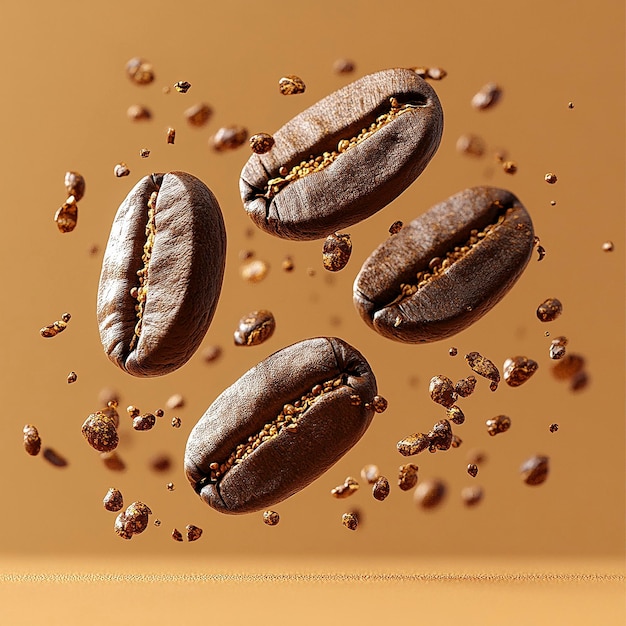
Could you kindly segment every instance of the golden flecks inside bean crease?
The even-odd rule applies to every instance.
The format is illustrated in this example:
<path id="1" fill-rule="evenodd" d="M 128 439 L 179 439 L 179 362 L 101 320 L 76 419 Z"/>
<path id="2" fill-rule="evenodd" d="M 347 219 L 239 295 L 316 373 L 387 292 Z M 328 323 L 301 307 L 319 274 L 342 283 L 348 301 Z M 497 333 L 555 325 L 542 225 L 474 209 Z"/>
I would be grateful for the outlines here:
<path id="1" fill-rule="evenodd" d="M 333 379 L 316 385 L 306 394 L 292 404 L 285 404 L 276 418 L 270 423 L 265 424 L 261 430 L 247 438 L 245 442 L 240 443 L 225 461 L 221 463 L 214 462 L 209 465 L 210 475 L 207 482 L 212 483 L 218 482 L 230 468 L 239 464 L 263 443 L 278 436 L 284 430 L 293 433 L 297 432 L 299 419 L 316 401 L 324 395 L 346 384 L 346 375 L 343 374 Z"/>
<path id="2" fill-rule="evenodd" d="M 139 286 L 131 288 L 131 296 L 137 300 L 135 307 L 137 321 L 134 331 L 134 335 L 131 341 L 130 349 L 133 350 L 141 334 L 143 314 L 149 285 L 149 265 L 154 243 L 156 231 L 155 218 L 155 209 L 158 192 L 152 192 L 148 204 L 148 218 L 145 231 L 146 239 L 143 249 L 143 253 L 142 257 L 143 267 L 136 272 L 139 279 Z"/>
<path id="3" fill-rule="evenodd" d="M 437 257 L 433 258 L 426 269 L 417 272 L 415 282 L 407 283 L 401 283 L 400 288 L 401 292 L 395 300 L 389 304 L 392 305 L 397 304 L 410 297 L 432 280 L 446 271 L 457 261 L 464 257 L 474 248 L 478 245 L 497 227 L 504 221 L 505 215 L 500 215 L 496 223 L 490 224 L 480 231 L 476 229 L 471 230 L 469 239 L 464 243 L 447 252 L 444 258 Z"/>
<path id="4" fill-rule="evenodd" d="M 377 117 L 375 121 L 366 128 L 362 129 L 357 136 L 339 141 L 336 149 L 318 156 L 310 155 L 309 160 L 300 162 L 289 171 L 284 167 L 280 168 L 279 176 L 268 181 L 264 197 L 271 199 L 287 184 L 323 169 L 333 163 L 340 154 L 344 153 L 358 145 L 382 128 L 390 123 L 401 115 L 412 109 L 418 108 L 422 105 L 408 103 L 402 104 L 394 97 L 390 97 L 390 111 Z"/>

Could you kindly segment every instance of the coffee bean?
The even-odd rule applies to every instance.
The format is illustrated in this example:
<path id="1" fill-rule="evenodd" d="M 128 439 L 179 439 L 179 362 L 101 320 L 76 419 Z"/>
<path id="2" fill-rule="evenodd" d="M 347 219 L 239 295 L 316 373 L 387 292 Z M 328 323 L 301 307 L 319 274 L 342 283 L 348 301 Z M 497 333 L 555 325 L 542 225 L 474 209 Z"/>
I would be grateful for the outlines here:
<path id="1" fill-rule="evenodd" d="M 503 366 L 503 377 L 506 383 L 511 387 L 517 387 L 525 383 L 538 370 L 538 363 L 524 356 L 519 356 L 506 359 Z"/>
<path id="2" fill-rule="evenodd" d="M 242 317 L 239 321 L 237 330 L 234 333 L 234 343 L 238 346 L 253 346 L 260 345 L 272 336 L 275 330 L 276 324 L 274 316 L 270 311 L 263 310 L 254 311 Z"/>
<path id="3" fill-rule="evenodd" d="M 79 202 L 84 196 L 86 184 L 84 178 L 80 173 L 73 171 L 67 171 L 65 174 L 64 181 L 65 189 L 68 196 L 73 196 L 75 202 Z"/>
<path id="4" fill-rule="evenodd" d="M 379 477 L 379 469 L 376 465 L 368 464 L 363 467 L 361 471 L 361 479 L 369 484 L 374 484 Z"/>
<path id="5" fill-rule="evenodd" d="M 152 66 L 150 63 L 139 57 L 134 57 L 127 62 L 126 67 L 126 72 L 129 78 L 137 85 L 146 85 L 151 83 L 154 81 L 155 77 Z"/>
<path id="6" fill-rule="evenodd" d="M 42 457 L 52 465 L 56 467 L 67 467 L 68 463 L 67 459 L 60 454 L 55 450 L 51 448 L 47 447 L 43 449 Z"/>
<path id="7" fill-rule="evenodd" d="M 305 84 L 303 80 L 297 76 L 293 75 L 287 75 L 289 76 L 282 77 L 279 81 L 279 90 L 282 95 L 293 95 L 300 94 L 304 93 L 306 88 Z"/>
<path id="8" fill-rule="evenodd" d="M 354 283 L 353 296 L 354 304 L 364 321 L 381 335 L 406 343 L 420 343 L 440 340 L 452 336 L 468 327 L 484 315 L 509 291 L 528 263 L 532 254 L 534 237 L 530 216 L 514 195 L 501 189 L 482 187 L 466 190 L 437 205 L 404 227 L 401 232 L 383 242 L 364 263 Z"/>
<path id="9" fill-rule="evenodd" d="M 388 480 L 384 476 L 380 476 L 377 480 L 373 486 L 372 490 L 372 494 L 375 499 L 381 501 L 385 500 L 389 494 L 390 490 L 390 486 Z"/>
<path id="10" fill-rule="evenodd" d="M 445 483 L 438 479 L 426 479 L 418 485 L 414 493 L 414 499 L 416 503 L 424 509 L 432 509 L 437 507 L 442 503 L 445 498 L 447 491 Z"/>
<path id="11" fill-rule="evenodd" d="M 493 362 L 488 359 L 477 352 L 471 352 L 465 355 L 465 360 L 473 371 L 491 381 L 490 387 L 491 391 L 495 391 L 500 381 L 500 374 L 498 369 Z"/>
<path id="12" fill-rule="evenodd" d="M 371 403 L 376 393 L 376 381 L 371 369 L 361 354 L 343 341 L 335 338 L 316 338 L 300 342 L 277 352 L 255 366 L 221 394 L 193 429 L 188 439 L 185 456 L 185 472 L 192 486 L 204 501 L 217 510 L 230 513 L 244 513 L 262 509 L 281 501 L 305 487 L 338 461 L 363 435 L 375 413 Z M 355 394 L 361 398 L 361 404 L 355 406 L 350 399 Z"/>
<path id="13" fill-rule="evenodd" d="M 452 406 L 457 399 L 457 395 L 455 391 L 454 385 L 450 379 L 442 374 L 431 378 L 429 385 L 429 392 L 432 400 L 437 403 L 442 405 L 448 408 Z"/>
<path id="14" fill-rule="evenodd" d="M 332 272 L 340 271 L 346 266 L 350 258 L 352 250 L 352 243 L 349 234 L 334 233 L 328 236 L 325 241 L 323 247 L 323 264 L 325 269 Z"/>
<path id="15" fill-rule="evenodd" d="M 41 440 L 37 429 L 35 426 L 27 424 L 23 429 L 23 441 L 25 450 L 29 455 L 34 456 L 39 454 L 41 447 Z"/>
<path id="16" fill-rule="evenodd" d="M 533 486 L 541 484 L 547 479 L 549 471 L 549 457 L 538 455 L 530 458 L 525 461 L 520 468 L 521 479 L 527 484 Z"/>
<path id="17" fill-rule="evenodd" d="M 500 99 L 502 93 L 500 87 L 495 83 L 491 82 L 484 85 L 473 97 L 470 104 L 476 109 L 483 110 L 487 109 L 495 105 Z"/>
<path id="18" fill-rule="evenodd" d="M 224 152 L 236 149 L 243 145 L 248 138 L 248 133 L 247 129 L 241 126 L 230 126 L 220 128 L 212 137 L 209 142 L 213 149 L 218 152 Z"/>
<path id="19" fill-rule="evenodd" d="M 471 507 L 475 506 L 481 502 L 483 498 L 483 489 L 478 486 L 471 486 L 467 487 L 464 487 L 461 492 L 461 498 L 463 502 L 466 506 Z"/>
<path id="20" fill-rule="evenodd" d="M 135 121 L 146 121 L 152 119 L 152 114 L 150 110 L 145 106 L 136 104 L 137 105 L 131 105 L 127 110 L 127 115 L 130 120 Z"/>
<path id="21" fill-rule="evenodd" d="M 128 373 L 143 377 L 163 375 L 178 369 L 191 357 L 201 343 L 213 316 L 220 293 L 225 263 L 226 235 L 222 215 L 217 201 L 208 188 L 198 179 L 182 171 L 143 177 L 122 203 L 116 215 L 104 256 L 98 294 L 97 312 L 101 340 L 105 351 L 113 362 Z"/>
<path id="22" fill-rule="evenodd" d="M 499 415 L 494 418 L 486 420 L 486 424 L 488 432 L 490 436 L 494 436 L 500 433 L 506 432 L 510 428 L 511 424 L 511 420 L 508 416 L 504 415 Z"/>
<path id="23" fill-rule="evenodd" d="M 348 529 L 353 531 L 357 529 L 359 520 L 357 516 L 353 513 L 344 513 L 342 516 L 342 524 Z"/>
<path id="24" fill-rule="evenodd" d="M 411 184 L 427 165 L 439 145 L 443 126 L 443 114 L 435 91 L 413 71 L 406 69 L 392 69 L 364 77 L 321 100 L 294 118 L 274 134 L 276 145 L 268 154 L 251 156 L 241 173 L 240 190 L 245 209 L 259 228 L 280 237 L 299 240 L 320 239 L 369 217 L 388 204 Z"/>
<path id="25" fill-rule="evenodd" d="M 91 447 L 100 452 L 109 452 L 115 449 L 119 443 L 119 439 L 114 419 L 99 411 L 93 414 L 90 414 L 83 424 L 81 430 L 83 435 Z"/>
<path id="26" fill-rule="evenodd" d="M 123 508 L 123 498 L 122 494 L 118 489 L 114 488 L 110 488 L 105 496 L 103 500 L 103 504 L 105 509 L 112 512 L 117 512 Z"/>
<path id="27" fill-rule="evenodd" d="M 549 298 L 539 305 L 536 312 L 538 319 L 543 322 L 549 322 L 553 321 L 561 315 L 563 308 L 562 304 L 557 298 Z"/>
<path id="28" fill-rule="evenodd" d="M 263 520 L 266 525 L 270 526 L 274 526 L 278 524 L 280 520 L 280 516 L 277 512 L 269 510 L 263 511 Z"/>
<path id="29" fill-rule="evenodd" d="M 413 488 L 417 484 L 418 476 L 418 466 L 414 464 L 411 463 L 405 464 L 399 467 L 398 484 L 399 488 L 404 491 L 407 491 Z"/>
<path id="30" fill-rule="evenodd" d="M 189 124 L 194 127 L 201 127 L 207 124 L 213 114 L 212 108 L 208 104 L 200 103 L 189 108 L 184 111 L 184 116 Z"/>
<path id="31" fill-rule="evenodd" d="M 189 542 L 197 541 L 203 534 L 203 530 L 195 525 L 190 524 L 186 526 L 186 537 Z"/>
<path id="32" fill-rule="evenodd" d="M 259 154 L 264 154 L 268 152 L 274 146 L 275 142 L 274 138 L 270 135 L 266 133 L 259 133 L 250 137 L 249 141 L 251 149 L 254 153 Z"/>

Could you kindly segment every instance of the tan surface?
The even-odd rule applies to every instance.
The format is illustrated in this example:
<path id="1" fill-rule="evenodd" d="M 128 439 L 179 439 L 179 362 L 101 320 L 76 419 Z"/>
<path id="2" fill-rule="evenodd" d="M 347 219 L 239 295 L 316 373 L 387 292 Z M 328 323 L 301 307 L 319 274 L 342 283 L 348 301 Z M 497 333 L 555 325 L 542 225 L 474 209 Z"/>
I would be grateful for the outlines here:
<path id="1" fill-rule="evenodd" d="M 220 571 L 243 574 L 250 564 L 286 559 L 282 572 L 345 571 L 338 564 L 352 562 L 356 571 L 397 572 L 397 557 L 412 562 L 410 572 L 500 572 L 490 559 L 505 559 L 508 571 L 565 574 L 608 572 L 605 559 L 623 561 L 624 507 L 624 8 L 621 2 L 243 3 L 157 2 L 88 7 L 83 2 L 4 3 L 0 22 L 0 51 L 3 59 L 1 168 L 5 192 L 1 258 L 3 419 L 0 422 L 0 471 L 4 479 L 0 550 L 4 573 L 46 571 L 90 575 L 101 571 L 97 559 L 111 556 L 108 570 L 160 575 L 188 571 L 185 558 L 194 559 L 189 572 L 219 560 Z M 438 153 L 414 186 L 373 218 L 346 230 L 352 235 L 354 257 L 335 277 L 322 270 L 321 242 L 288 243 L 255 230 L 241 207 L 237 182 L 248 153 L 212 154 L 206 140 L 221 124 L 242 123 L 252 132 L 272 132 L 301 110 L 348 81 L 389 66 L 443 66 L 449 75 L 434 83 L 445 112 L 444 138 Z M 339 335 L 365 354 L 389 403 L 360 443 L 330 472 L 292 499 L 275 507 L 282 515 L 279 527 L 268 529 L 258 516 L 227 517 L 208 510 L 188 487 L 182 472 L 182 453 L 189 430 L 215 397 L 252 365 L 277 349 L 309 336 Z M 102 353 L 95 322 L 95 295 L 104 245 L 119 201 L 146 172 L 187 169 L 214 190 L 223 210 L 228 233 L 226 280 L 216 315 L 204 346 L 219 343 L 225 348 L 219 364 L 206 365 L 198 355 L 179 371 L 158 380 L 136 380 L 116 369 Z M 517 285 L 493 311 L 455 339 L 426 346 L 404 346 L 379 337 L 362 323 L 351 304 L 351 284 L 363 261 L 397 219 L 405 221 L 469 185 L 492 184 L 513 190 L 530 211 L 547 256 L 540 264 L 534 258 Z M 1 584 L 5 608 L 30 603 L 40 608 L 90 606 L 101 589 L 119 599 L 122 613 L 138 596 L 155 616 L 188 603 L 192 613 L 216 595 L 237 605 L 241 588 L 262 606 L 266 591 L 301 612 L 304 605 L 323 605 L 326 617 L 386 613 L 412 620 L 435 611 L 427 597 L 432 592 L 458 618 L 466 601 L 486 623 L 498 613 L 543 623 L 589 623 L 595 609 L 615 615 L 615 582 L 406 580 L 351 581 L 326 586 L 325 580 L 107 582 L 69 578 L 70 584 Z M 395 450 L 396 441 L 445 417 L 428 396 L 428 381 L 436 373 L 457 379 L 470 373 L 463 354 L 477 349 L 501 367 L 505 357 L 524 354 L 540 362 L 536 377 L 519 389 L 502 387 L 492 395 L 483 380 L 473 396 L 460 403 L 468 421 L 455 429 L 465 442 L 459 450 L 416 457 L 421 477 L 440 476 L 448 482 L 450 495 L 441 510 L 429 514 L 414 509 L 411 494 L 394 489 L 385 503 L 373 500 L 363 487 L 350 501 L 334 501 L 327 492 L 367 463 L 377 463 L 393 484 L 401 458 Z M 80 435 L 80 424 L 96 408 L 99 389 L 110 385 L 122 394 L 122 405 L 135 404 L 144 411 L 163 406 L 172 393 L 181 392 L 188 403 L 149 433 L 134 433 L 125 421 L 119 450 L 129 468 L 123 475 L 107 472 Z M 145 500 L 163 524 L 123 543 L 112 530 L 114 515 L 101 509 L 105 490 L 116 485 L 128 501 Z M 585 355 L 592 384 L 577 395 L 553 379 L 544 332 L 569 337 L 568 350 Z M 232 333 L 240 316 L 256 308 L 270 308 L 278 319 L 276 334 L 264 345 L 249 350 L 232 346 Z M 79 227 L 71 234 L 59 234 L 51 218 L 64 199 L 63 172 L 75 168 L 87 178 L 86 197 L 79 203 Z M 63 471 L 30 457 L 20 448 L 24 423 L 36 424 L 45 443 L 63 453 L 71 462 Z M 518 466 L 531 453 L 549 454 L 552 468 L 548 481 L 539 488 L 525 487 L 518 478 Z M 272 267 L 265 282 L 244 284 L 239 276 L 239 250 L 251 249 Z M 132 85 L 123 72 L 131 56 L 141 55 L 154 64 L 156 84 L 143 88 Z M 502 101 L 491 111 L 474 111 L 470 97 L 487 81 L 496 81 L 504 88 Z M 203 99 L 212 105 L 216 115 L 203 130 L 188 129 L 182 110 Z M 480 160 L 457 155 L 456 138 L 465 131 L 481 134 L 489 152 Z M 539 324 L 534 310 L 547 297 L 559 297 L 565 313 L 553 324 Z M 300 74 L 307 84 L 306 94 L 284 98 L 277 92 L 282 74 Z M 192 523 L 205 528 L 197 544 L 175 544 L 170 529 Z M 73 320 L 58 338 L 42 340 L 38 329 L 69 310 Z M 461 505 L 460 488 L 480 483 L 486 500 L 473 511 Z M 465 473 L 467 450 L 480 447 L 489 457 L 475 480 Z M 175 462 L 172 472 L 157 476 L 147 467 L 152 454 L 167 450 Z M 500 413 L 511 416 L 510 432 L 490 439 L 484 421 Z M 125 109 L 136 102 L 151 107 L 154 119 L 145 125 L 126 120 Z M 356 534 L 341 527 L 340 513 L 357 506 L 365 518 Z M 333 75 L 332 64 L 339 57 L 349 57 L 358 65 L 352 77 Z M 507 176 L 493 158 L 504 149 L 520 170 Z M 161 90 L 184 79 L 193 85 L 186 95 Z M 114 178 L 113 168 L 120 160 L 132 169 L 129 178 Z M 292 255 L 296 270 L 288 275 L 279 268 L 285 255 Z M 420 567 L 437 556 L 452 561 L 449 567 Z M 176 145 L 165 144 L 167 126 L 175 126 Z M 184 423 L 178 431 L 167 426 L 177 414 Z M 374 592 L 380 586 L 388 597 L 381 607 Z M 603 253 L 602 242 L 613 239 L 616 251 Z M 557 184 L 544 183 L 545 172 L 556 172 Z M 522 556 L 542 565 L 537 569 L 515 560 Z M 65 376 L 74 369 L 78 380 L 69 386 Z M 140 159 L 139 148 L 151 148 L 149 159 Z M 448 347 L 458 347 L 459 356 L 448 357 Z"/>

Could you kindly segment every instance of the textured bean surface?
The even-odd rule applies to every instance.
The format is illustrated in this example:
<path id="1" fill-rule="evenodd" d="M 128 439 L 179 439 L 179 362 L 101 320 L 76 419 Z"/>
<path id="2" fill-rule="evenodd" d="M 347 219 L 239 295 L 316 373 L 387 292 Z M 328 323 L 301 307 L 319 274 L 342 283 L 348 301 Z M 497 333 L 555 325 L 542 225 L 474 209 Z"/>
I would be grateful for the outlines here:
<path id="1" fill-rule="evenodd" d="M 491 309 L 512 287 L 530 260 L 534 237 L 532 222 L 527 212 L 516 197 L 508 191 L 487 186 L 464 190 L 430 209 L 380 245 L 364 263 L 354 283 L 353 300 L 356 308 L 366 323 L 383 336 L 406 343 L 421 343 L 445 339 L 465 329 Z"/>
<path id="2" fill-rule="evenodd" d="M 371 403 L 377 391 L 375 377 L 362 355 L 339 338 L 314 338 L 297 343 L 275 353 L 252 368 L 219 396 L 192 430 L 188 440 L 185 455 L 185 472 L 192 486 L 205 502 L 217 510 L 228 513 L 244 513 L 265 509 L 297 492 L 313 481 L 342 457 L 361 438 L 375 413 Z M 320 393 L 298 419 L 296 429 L 283 428 L 274 436 L 270 436 L 238 464 L 233 465 L 217 480 L 211 478 L 211 465 L 223 464 L 237 446 L 273 422 L 287 404 L 294 403 L 317 386 L 338 378 L 344 381 L 330 391 Z M 358 405 L 353 400 L 355 394 L 362 400 Z"/>
<path id="3" fill-rule="evenodd" d="M 367 218 L 385 206 L 406 189 L 422 172 L 438 148 L 443 128 L 443 115 L 440 103 L 433 89 L 411 69 L 390 69 L 366 76 L 324 98 L 292 119 L 274 134 L 275 146 L 268 154 L 252 155 L 241 173 L 240 190 L 245 209 L 258 227 L 277 236 L 290 239 L 318 239 Z M 288 170 L 308 159 L 338 150 L 339 143 L 353 138 L 390 110 L 390 98 L 395 98 L 399 103 L 416 105 L 389 122 L 357 145 L 341 152 L 327 167 L 286 184 L 274 195 L 268 192 L 268 182 L 282 175 L 281 168 Z"/>
<path id="4" fill-rule="evenodd" d="M 136 376 L 148 377 L 166 374 L 182 366 L 195 353 L 209 326 L 219 298 L 225 264 L 226 236 L 222 215 L 216 198 L 200 180 L 183 172 L 173 172 L 162 175 L 145 176 L 131 191 L 121 205 L 114 220 L 104 257 L 98 293 L 97 314 L 102 345 L 109 358 L 122 369 Z M 147 292 L 142 314 L 140 335 L 136 337 L 137 313 L 137 299 L 131 295 L 131 289 L 139 287 L 137 272 L 142 269 L 148 219 L 148 202 L 153 192 L 158 192 L 154 213 L 155 232 L 148 268 Z"/>

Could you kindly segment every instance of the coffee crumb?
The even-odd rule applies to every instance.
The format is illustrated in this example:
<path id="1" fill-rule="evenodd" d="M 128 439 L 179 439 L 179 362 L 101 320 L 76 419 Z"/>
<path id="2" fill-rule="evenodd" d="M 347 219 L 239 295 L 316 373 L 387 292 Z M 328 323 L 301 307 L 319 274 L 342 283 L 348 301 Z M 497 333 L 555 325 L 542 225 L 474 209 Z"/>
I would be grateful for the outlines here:
<path id="1" fill-rule="evenodd" d="M 264 261 L 260 259 L 253 259 L 243 264 L 240 269 L 240 275 L 243 280 L 250 283 L 258 283 L 265 279 L 269 271 L 269 265 Z"/>
<path id="2" fill-rule="evenodd" d="M 414 499 L 416 503 L 424 509 L 433 509 L 439 506 L 444 501 L 447 491 L 445 483 L 438 479 L 426 479 L 418 485 L 414 493 Z"/>
<path id="3" fill-rule="evenodd" d="M 286 75 L 288 76 L 281 77 L 279 81 L 279 90 L 282 95 L 295 95 L 304 93 L 306 88 L 304 81 L 300 77 L 293 75 Z"/>
<path id="4" fill-rule="evenodd" d="M 551 172 L 545 174 L 544 179 L 548 184 L 554 184 L 558 181 L 556 174 L 555 174 Z"/>
<path id="5" fill-rule="evenodd" d="M 186 94 L 191 87 L 191 85 L 189 82 L 185 81 L 179 81 L 174 84 L 174 89 L 179 93 Z"/>
<path id="6" fill-rule="evenodd" d="M 150 153 L 150 150 L 146 148 L 141 148 L 139 153 L 141 158 L 145 158 L 149 157 Z"/>
<path id="7" fill-rule="evenodd" d="M 180 428 L 182 424 L 182 421 L 180 417 L 172 417 L 171 422 L 171 426 L 174 428 Z"/>
<path id="8" fill-rule="evenodd" d="M 507 160 L 509 161 L 504 161 L 502 164 L 502 168 L 505 173 L 510 174 L 514 174 L 518 171 L 518 167 L 516 163 L 513 161 Z"/>
<path id="9" fill-rule="evenodd" d="M 197 541 L 203 534 L 203 530 L 195 525 L 190 524 L 186 526 L 186 537 L 189 542 Z"/>
<path id="10" fill-rule="evenodd" d="M 376 413 L 382 413 L 386 411 L 388 407 L 388 401 L 383 397 L 379 395 L 375 395 L 372 401 L 372 407 Z"/>
<path id="11" fill-rule="evenodd" d="M 417 484 L 418 476 L 418 466 L 414 464 L 410 463 L 399 466 L 398 483 L 398 487 L 403 491 L 407 491 L 413 488 Z"/>
<path id="12" fill-rule="evenodd" d="M 360 474 L 363 481 L 369 483 L 367 484 L 373 485 L 378 479 L 380 475 L 378 466 L 373 464 L 369 464 L 364 466 L 361 470 Z"/>
<path id="13" fill-rule="evenodd" d="M 72 371 L 67 375 L 67 383 L 70 384 L 71 384 L 77 381 L 77 376 L 76 372 Z"/>
<path id="14" fill-rule="evenodd" d="M 243 145 L 246 141 L 248 137 L 248 133 L 247 129 L 241 126 L 221 127 L 211 138 L 209 142 L 213 149 L 218 152 L 223 152 L 236 149 Z"/>
<path id="15" fill-rule="evenodd" d="M 358 517 L 353 513 L 344 513 L 342 516 L 342 524 L 348 529 L 354 531 L 358 528 Z"/>
<path id="16" fill-rule="evenodd" d="M 470 396 L 474 392 L 477 381 L 475 377 L 471 375 L 467 377 L 458 381 L 455 385 L 455 390 L 458 396 L 465 398 Z"/>
<path id="17" fill-rule="evenodd" d="M 611 241 L 607 241 L 602 244 L 602 250 L 606 252 L 612 252 L 614 249 L 614 243 Z"/>
<path id="18" fill-rule="evenodd" d="M 28 424 L 23 427 L 23 441 L 25 450 L 29 455 L 34 456 L 39 454 L 41 447 L 41 439 L 35 426 Z"/>
<path id="19" fill-rule="evenodd" d="M 276 326 L 275 318 L 271 312 L 267 310 L 254 311 L 242 317 L 238 323 L 238 327 L 234 333 L 234 343 L 238 346 L 256 346 L 261 344 L 268 340 L 274 333 Z"/>
<path id="20" fill-rule="evenodd" d="M 527 484 L 533 486 L 542 484 L 547 479 L 549 471 L 549 457 L 537 455 L 528 459 L 520 466 L 520 474 L 523 481 Z"/>
<path id="21" fill-rule="evenodd" d="M 489 82 L 482 87 L 472 98 L 471 103 L 472 107 L 479 110 L 485 110 L 494 106 L 501 98 L 502 92 L 499 86 L 495 83 Z"/>
<path id="22" fill-rule="evenodd" d="M 169 455 L 164 453 L 160 453 L 152 458 L 150 461 L 150 467 L 153 471 L 158 472 L 165 472 L 170 470 L 172 466 L 172 461 Z"/>
<path id="23" fill-rule="evenodd" d="M 430 442 L 428 436 L 423 433 L 416 433 L 401 440 L 396 444 L 398 452 L 404 456 L 412 456 L 418 454 L 429 447 Z"/>
<path id="24" fill-rule="evenodd" d="M 263 512 L 263 520 L 266 525 L 270 526 L 274 526 L 278 524 L 280 520 L 280 515 L 276 512 L 271 510 L 267 510 Z"/>
<path id="25" fill-rule="evenodd" d="M 455 347 L 450 347 L 448 351 L 449 356 L 453 357 L 457 356 L 458 352 L 458 349 Z"/>
<path id="26" fill-rule="evenodd" d="M 184 116 L 186 119 L 190 126 L 198 128 L 205 126 L 213 115 L 213 110 L 207 103 L 199 103 L 188 108 L 184 112 Z"/>
<path id="27" fill-rule="evenodd" d="M 465 420 L 465 416 L 463 412 L 456 404 L 446 410 L 447 419 L 458 425 L 463 424 Z"/>
<path id="28" fill-rule="evenodd" d="M 138 85 L 148 85 L 154 81 L 155 77 L 152 65 L 145 60 L 139 57 L 134 57 L 127 62 L 126 67 L 126 73 L 132 82 Z"/>
<path id="29" fill-rule="evenodd" d="M 103 504 L 105 509 L 112 512 L 117 512 L 123 508 L 123 497 L 121 493 L 118 489 L 114 488 L 110 488 L 107 492 L 103 500 Z"/>
<path id="30" fill-rule="evenodd" d="M 385 500 L 389 494 L 390 490 L 390 486 L 388 480 L 384 476 L 380 476 L 377 480 L 373 486 L 372 491 L 373 496 L 376 500 L 381 501 Z"/>
<path id="31" fill-rule="evenodd" d="M 559 425 L 556 423 L 552 423 L 549 427 L 550 432 L 553 433 L 557 432 L 559 428 Z"/>
<path id="32" fill-rule="evenodd" d="M 511 420 L 508 416 L 504 415 L 499 415 L 494 418 L 486 420 L 487 430 L 490 436 L 494 436 L 501 433 L 505 432 L 510 429 L 511 424 Z"/>
<path id="33" fill-rule="evenodd" d="M 338 74 L 346 74 L 354 72 L 356 67 L 355 62 L 349 59 L 341 58 L 336 60 L 333 64 L 333 71 Z"/>
<path id="34" fill-rule="evenodd" d="M 183 541 L 183 537 L 181 533 L 175 528 L 171 531 L 171 535 L 172 539 L 178 542 L 182 542 Z"/>
<path id="35" fill-rule="evenodd" d="M 291 272 L 293 271 L 295 266 L 293 260 L 291 256 L 286 256 L 283 260 L 281 264 L 282 269 L 286 272 Z"/>
<path id="36" fill-rule="evenodd" d="M 503 377 L 506 383 L 511 387 L 519 387 L 531 378 L 538 368 L 538 363 L 524 356 L 516 356 L 505 360 L 503 367 Z"/>
<path id="37" fill-rule="evenodd" d="M 91 447 L 100 452 L 108 452 L 114 450 L 119 443 L 119 439 L 114 418 L 107 415 L 103 411 L 99 411 L 89 415 L 82 425 L 81 432 Z"/>
<path id="38" fill-rule="evenodd" d="M 43 451 L 43 458 L 51 464 L 56 467 L 65 467 L 68 465 L 68 461 L 65 458 L 52 448 L 46 447 Z"/>
<path id="39" fill-rule="evenodd" d="M 172 410 L 181 408 L 185 406 L 185 401 L 183 396 L 179 393 L 174 393 L 176 394 L 171 395 L 166 402 L 166 407 L 168 410 Z"/>
<path id="40" fill-rule="evenodd" d="M 478 472 L 478 466 L 474 463 L 469 463 L 467 467 L 467 473 L 473 478 L 477 476 Z"/>
<path id="41" fill-rule="evenodd" d="M 449 378 L 443 375 L 438 375 L 431 378 L 429 385 L 429 391 L 431 399 L 435 402 L 448 408 L 453 405 L 458 397 L 453 383 Z"/>
<path id="42" fill-rule="evenodd" d="M 108 470 L 113 471 L 125 471 L 126 467 L 124 462 L 116 450 L 108 452 L 101 452 L 100 457 L 104 465 Z"/>
<path id="43" fill-rule="evenodd" d="M 151 413 L 145 413 L 140 415 L 133 418 L 133 429 L 140 431 L 144 431 L 151 430 L 154 426 L 156 422 L 156 416 Z"/>
<path id="44" fill-rule="evenodd" d="M 402 230 L 403 226 L 403 222 L 399 220 L 391 224 L 391 225 L 388 230 L 389 230 L 390 235 L 394 235 L 399 233 Z"/>
<path id="45" fill-rule="evenodd" d="M 323 265 L 326 270 L 333 272 L 339 271 L 346 266 L 350 258 L 352 250 L 352 244 L 349 233 L 334 233 L 327 237 L 323 245 Z"/>
<path id="46" fill-rule="evenodd" d="M 536 313 L 539 320 L 543 322 L 550 322 L 555 320 L 562 314 L 563 308 L 562 303 L 556 298 L 548 298 L 538 306 Z"/>
<path id="47" fill-rule="evenodd" d="M 152 113 L 147 107 L 137 104 L 129 106 L 126 113 L 128 118 L 132 121 L 136 122 L 141 121 L 147 121 L 152 119 Z"/>
<path id="48" fill-rule="evenodd" d="M 175 129 L 171 127 L 170 126 L 167 130 L 166 139 L 168 144 L 173 144 L 175 143 L 175 139 L 176 133 Z"/>
<path id="49" fill-rule="evenodd" d="M 467 507 L 471 507 L 475 506 L 481 502 L 483 498 L 483 489 L 479 486 L 469 486 L 463 488 L 461 492 L 461 498 L 463 502 Z"/>
<path id="50" fill-rule="evenodd" d="M 249 140 L 250 147 L 253 152 L 257 154 L 264 154 L 270 151 L 274 145 L 275 141 L 272 135 L 265 133 L 258 133 L 251 136 Z"/>
<path id="51" fill-rule="evenodd" d="M 114 173 L 117 178 L 128 176 L 130 174 L 130 170 L 124 162 L 120 162 L 114 166 Z"/>
<path id="52" fill-rule="evenodd" d="M 484 155 L 486 148 L 484 140 L 477 135 L 469 134 L 463 134 L 457 139 L 456 146 L 456 150 L 461 154 L 479 158 Z"/>
<path id="53" fill-rule="evenodd" d="M 496 391 L 497 388 L 500 381 L 500 374 L 498 368 L 488 359 L 484 357 L 477 352 L 471 352 L 465 355 L 465 360 L 473 371 L 491 381 L 490 387 L 491 391 Z"/>
<path id="54" fill-rule="evenodd" d="M 359 484 L 354 478 L 350 477 L 346 477 L 343 485 L 340 485 L 332 489 L 330 493 L 334 497 L 340 499 L 344 499 L 354 494 L 359 488 Z"/>
<path id="55" fill-rule="evenodd" d="M 166 485 L 167 490 L 171 492 L 175 490 L 175 486 L 174 483 L 170 482 Z"/>

